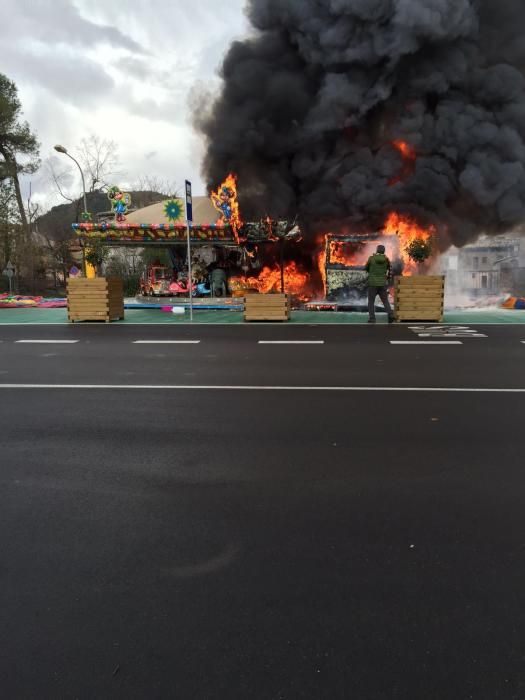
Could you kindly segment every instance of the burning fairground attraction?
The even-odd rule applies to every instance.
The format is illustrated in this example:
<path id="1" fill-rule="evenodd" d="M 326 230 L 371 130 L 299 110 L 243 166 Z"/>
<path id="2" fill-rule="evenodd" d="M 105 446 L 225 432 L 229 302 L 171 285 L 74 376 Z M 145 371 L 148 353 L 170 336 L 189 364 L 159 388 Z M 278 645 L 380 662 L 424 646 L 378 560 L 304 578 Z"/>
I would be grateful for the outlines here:
<path id="1" fill-rule="evenodd" d="M 218 96 L 200 94 L 195 103 L 195 125 L 208 144 L 202 170 L 212 192 L 230 171 L 237 176 L 241 217 L 246 221 L 287 221 L 286 234 L 295 229 L 285 246 L 285 284 L 291 292 L 313 300 L 348 295 L 359 282 L 359 272 L 377 241 L 383 242 L 399 273 L 423 272 L 452 246 L 459 249 L 476 241 L 480 235 L 497 236 L 510 233 L 519 239 L 525 212 L 525 44 L 520 41 L 525 8 L 521 0 L 425 0 L 249 0 L 246 12 L 252 28 L 250 38 L 232 43 L 221 68 L 222 85 Z M 268 290 L 279 283 L 279 247 L 259 246 L 256 256 L 261 269 L 241 275 L 238 284 Z M 413 261 L 411 244 L 431 240 L 433 256 L 424 266 Z"/>
<path id="2" fill-rule="evenodd" d="M 252 292 L 267 293 L 284 290 L 291 295 L 296 304 L 303 302 L 321 308 L 333 302 L 339 307 L 359 305 L 366 298 L 367 284 L 366 262 L 380 244 L 384 245 L 397 273 L 408 275 L 420 268 L 411 255 L 411 246 L 416 242 L 429 245 L 435 235 L 434 227 L 422 228 L 413 218 L 392 212 L 377 232 L 352 232 L 339 229 L 337 233 L 327 232 L 313 236 L 303 235 L 303 230 L 295 218 L 292 222 L 287 219 L 275 220 L 268 216 L 257 223 L 244 223 L 238 201 L 236 175 L 230 174 L 227 179 L 212 196 L 212 202 L 221 215 L 219 225 L 231 228 L 243 254 L 243 274 L 229 276 L 228 286 L 233 293 L 244 294 Z"/>

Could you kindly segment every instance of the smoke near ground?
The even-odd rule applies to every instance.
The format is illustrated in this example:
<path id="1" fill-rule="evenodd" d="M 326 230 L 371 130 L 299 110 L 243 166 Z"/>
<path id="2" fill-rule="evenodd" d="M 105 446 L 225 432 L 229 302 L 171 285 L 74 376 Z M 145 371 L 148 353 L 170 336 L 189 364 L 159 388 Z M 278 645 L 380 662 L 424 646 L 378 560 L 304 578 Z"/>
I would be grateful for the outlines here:
<path id="1" fill-rule="evenodd" d="M 222 66 L 223 90 L 211 106 L 200 105 L 196 125 L 208 142 L 203 169 L 209 187 L 216 187 L 230 170 L 238 173 L 244 217 L 299 215 L 309 231 L 379 228 L 390 210 L 417 216 L 421 223 L 437 225 L 445 240 L 461 245 L 476 237 L 481 230 L 492 233 L 510 230 L 525 219 L 525 44 L 520 37 L 525 18 L 523 0 L 268 0 L 250 0 L 246 10 L 254 31 L 250 39 L 233 43 Z M 418 153 L 412 163 L 391 143 L 403 139 Z"/>

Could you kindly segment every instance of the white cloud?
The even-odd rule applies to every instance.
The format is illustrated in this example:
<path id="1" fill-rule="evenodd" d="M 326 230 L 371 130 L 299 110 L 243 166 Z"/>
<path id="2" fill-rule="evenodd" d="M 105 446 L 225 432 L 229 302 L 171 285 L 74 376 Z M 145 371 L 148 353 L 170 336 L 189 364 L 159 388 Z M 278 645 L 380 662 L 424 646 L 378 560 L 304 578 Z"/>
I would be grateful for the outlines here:
<path id="1" fill-rule="evenodd" d="M 211 0 L 190 3 L 179 0 L 122 0 L 119 4 L 102 0 L 2 0 L 2 15 L 9 18 L 9 22 L 0 21 L 0 36 L 4 57 L 1 70 L 17 82 L 26 117 L 42 143 L 42 158 L 51 156 L 53 144 L 61 142 L 74 152 L 74 146 L 93 132 L 102 139 L 117 140 L 126 186 L 145 174 L 182 183 L 186 177 L 192 178 L 197 192 L 205 191 L 200 176 L 201 143 L 192 129 L 188 95 L 197 82 L 213 89 L 217 84 L 217 70 L 231 41 L 247 32 L 246 22 L 242 9 L 245 0 L 233 0 L 222 6 Z M 32 177 L 34 190 L 40 187 L 39 199 L 54 203 L 44 173 Z M 71 192 L 78 192 L 78 182 L 73 182 Z"/>
<path id="2" fill-rule="evenodd" d="M 67 49 L 59 54 L 51 50 L 41 50 L 23 53 L 15 47 L 4 56 L 2 69 L 19 85 L 23 84 L 31 89 L 48 91 L 50 100 L 56 98 L 73 106 L 83 107 L 91 101 L 94 94 L 98 95 L 100 99 L 105 99 L 115 86 L 113 79 L 99 64 L 84 56 L 72 53 Z"/>
<path id="3" fill-rule="evenodd" d="M 69 0 L 2 0 L 2 12 L 8 20 L 0 23 L 0 38 L 10 41 L 18 41 L 22 38 L 27 38 L 34 42 L 38 41 L 45 45 L 85 46 L 87 44 L 99 45 L 106 44 L 138 52 L 145 50 L 138 43 L 121 31 L 120 27 L 112 22 L 99 24 L 92 21 L 88 11 L 82 17 L 75 5 Z"/>

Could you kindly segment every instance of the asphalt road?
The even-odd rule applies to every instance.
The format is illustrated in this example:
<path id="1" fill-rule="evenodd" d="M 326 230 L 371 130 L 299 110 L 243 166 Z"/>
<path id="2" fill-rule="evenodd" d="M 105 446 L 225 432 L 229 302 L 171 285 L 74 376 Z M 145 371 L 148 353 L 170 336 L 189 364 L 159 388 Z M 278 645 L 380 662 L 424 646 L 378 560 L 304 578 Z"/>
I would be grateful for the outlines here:
<path id="1" fill-rule="evenodd" d="M 10 698 L 345 699 L 521 699 L 525 697 L 525 622 L 523 610 L 525 571 L 525 431 L 525 328 L 492 326 L 473 328 L 486 338 L 464 338 L 461 328 L 445 337 L 423 337 L 406 327 L 141 327 L 81 326 L 0 328 L 0 563 L 1 695 Z M 260 345 L 260 341 L 317 341 L 316 345 Z M 139 341 L 196 340 L 195 344 L 135 344 Z M 78 341 L 73 343 L 23 343 L 19 340 Z M 392 345 L 391 341 L 427 343 L 423 345 Z"/>

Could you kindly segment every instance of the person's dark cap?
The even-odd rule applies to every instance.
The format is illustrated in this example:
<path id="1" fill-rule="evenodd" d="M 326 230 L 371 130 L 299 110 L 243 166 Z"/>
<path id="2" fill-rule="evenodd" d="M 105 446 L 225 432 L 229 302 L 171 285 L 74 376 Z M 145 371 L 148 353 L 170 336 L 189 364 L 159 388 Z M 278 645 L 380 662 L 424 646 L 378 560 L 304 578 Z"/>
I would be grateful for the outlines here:
<path id="1" fill-rule="evenodd" d="M 381 254 L 385 254 L 385 252 L 386 250 L 384 245 L 378 245 L 377 248 L 377 253 Z"/>

